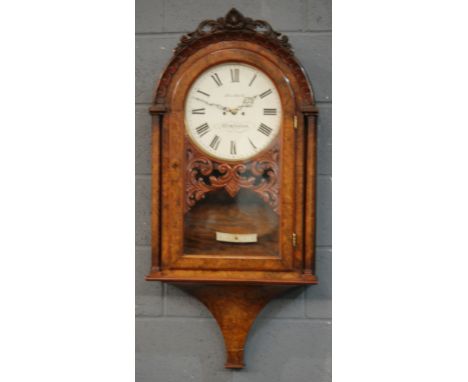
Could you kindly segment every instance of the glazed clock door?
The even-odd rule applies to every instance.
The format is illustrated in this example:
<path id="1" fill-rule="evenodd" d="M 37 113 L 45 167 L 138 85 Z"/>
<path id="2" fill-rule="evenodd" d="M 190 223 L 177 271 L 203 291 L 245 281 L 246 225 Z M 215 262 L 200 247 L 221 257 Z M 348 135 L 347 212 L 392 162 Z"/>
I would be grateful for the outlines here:
<path id="1" fill-rule="evenodd" d="M 277 137 L 281 126 L 282 108 L 280 98 L 275 86 L 267 75 L 255 67 L 234 62 L 230 62 L 211 67 L 200 75 L 191 87 L 186 98 L 185 113 L 185 125 L 189 143 L 187 150 L 189 155 L 188 196 L 186 203 L 187 212 L 184 223 L 184 254 L 206 254 L 278 256 L 279 231 L 278 206 L 279 190 L 277 179 L 279 172 L 278 142 Z"/>
<path id="2" fill-rule="evenodd" d="M 180 101 L 180 110 L 175 109 L 167 133 L 180 136 L 180 155 L 173 144 L 165 157 L 170 161 L 180 157 L 181 167 L 173 165 L 171 170 L 175 187 L 165 188 L 168 200 L 177 200 L 172 206 L 173 212 L 165 215 L 167 225 L 163 223 L 163 231 L 170 232 L 172 241 L 166 240 L 173 261 L 168 266 L 174 269 L 193 267 L 198 269 L 261 270 L 279 271 L 292 269 L 294 257 L 293 236 L 295 229 L 295 140 L 294 121 L 295 105 L 287 80 L 272 62 L 260 67 L 256 61 L 242 55 L 242 60 L 223 60 L 221 55 L 214 55 L 197 62 L 199 66 L 179 80 L 179 94 L 185 95 Z M 174 216 L 182 211 L 183 215 L 174 220 Z M 181 191 L 179 200 L 176 189 Z M 174 135 L 170 142 L 177 140 Z"/>

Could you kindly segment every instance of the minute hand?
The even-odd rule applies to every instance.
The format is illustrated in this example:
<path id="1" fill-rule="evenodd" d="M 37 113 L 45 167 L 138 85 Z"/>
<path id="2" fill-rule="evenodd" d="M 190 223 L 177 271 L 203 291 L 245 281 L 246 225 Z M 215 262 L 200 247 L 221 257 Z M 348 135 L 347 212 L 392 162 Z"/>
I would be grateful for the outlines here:
<path id="1" fill-rule="evenodd" d="M 228 108 L 218 104 L 214 103 L 207 102 L 206 100 L 198 98 L 199 97 L 194 97 L 194 99 L 202 102 L 210 106 L 214 106 L 221 110 L 226 111 L 228 111 Z"/>

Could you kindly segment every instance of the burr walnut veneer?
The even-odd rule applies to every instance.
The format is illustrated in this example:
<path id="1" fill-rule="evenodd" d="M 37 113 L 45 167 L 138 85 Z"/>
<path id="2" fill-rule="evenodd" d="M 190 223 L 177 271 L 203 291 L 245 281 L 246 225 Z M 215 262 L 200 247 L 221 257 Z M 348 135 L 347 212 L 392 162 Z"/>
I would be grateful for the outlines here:
<path id="1" fill-rule="evenodd" d="M 294 55 L 287 38 L 276 32 L 264 21 L 249 19 L 233 9 L 222 19 L 203 21 L 195 31 L 183 36 L 159 82 L 150 111 L 152 120 L 152 269 L 145 279 L 172 283 L 193 295 L 206 305 L 217 321 L 224 337 L 227 354 L 226 368 L 242 368 L 244 346 L 248 332 L 256 316 L 271 299 L 296 286 L 317 283 L 314 265 L 315 226 L 316 110 L 313 94 L 307 77 Z"/>

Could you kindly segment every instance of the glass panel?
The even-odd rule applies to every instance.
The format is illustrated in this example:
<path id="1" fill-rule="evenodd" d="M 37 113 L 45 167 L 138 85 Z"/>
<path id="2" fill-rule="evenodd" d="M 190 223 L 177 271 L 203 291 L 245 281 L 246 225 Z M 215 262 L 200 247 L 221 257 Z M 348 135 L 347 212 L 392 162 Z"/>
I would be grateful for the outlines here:
<path id="1" fill-rule="evenodd" d="M 184 223 L 184 254 L 205 254 L 278 256 L 279 222 L 278 214 L 274 212 L 271 206 L 263 201 L 260 196 L 248 189 L 241 189 L 235 197 L 231 197 L 225 190 L 221 189 L 208 194 L 186 213 Z"/>

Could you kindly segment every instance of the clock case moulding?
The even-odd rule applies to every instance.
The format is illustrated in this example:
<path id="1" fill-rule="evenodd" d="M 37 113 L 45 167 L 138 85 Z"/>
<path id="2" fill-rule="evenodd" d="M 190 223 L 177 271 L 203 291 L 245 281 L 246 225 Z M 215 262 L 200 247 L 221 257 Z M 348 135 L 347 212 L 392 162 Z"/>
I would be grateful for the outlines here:
<path id="1" fill-rule="evenodd" d="M 196 30 L 182 37 L 158 83 L 150 111 L 152 118 L 152 268 L 145 280 L 168 282 L 177 286 L 200 300 L 209 310 L 217 321 L 224 338 L 227 356 L 226 368 L 244 368 L 244 347 L 250 327 L 261 310 L 270 300 L 297 286 L 317 283 L 315 272 L 315 200 L 316 178 L 316 119 L 318 114 L 310 82 L 294 54 L 287 37 L 273 30 L 267 22 L 246 17 L 232 8 L 225 17 L 201 22 Z M 191 80 L 214 64 L 238 61 L 259 67 L 272 77 L 280 92 L 290 92 L 285 102 L 282 129 L 285 133 L 278 144 L 290 159 L 290 167 L 282 171 L 281 187 L 291 190 L 296 200 L 280 219 L 289 219 L 295 230 L 280 238 L 283 259 L 255 258 L 219 258 L 210 256 L 187 260 L 183 254 L 182 236 L 172 226 L 181 227 L 184 213 L 204 195 L 195 193 L 188 197 L 191 185 L 178 179 L 186 163 L 186 149 L 197 151 L 183 135 L 170 136 L 170 129 L 183 123 L 184 100 Z M 234 171 L 226 189 L 230 195 L 243 186 Z M 169 146 L 177 155 L 170 157 Z M 267 202 L 272 203 L 270 195 L 265 195 Z M 177 211 L 171 210 L 169 204 Z"/>

